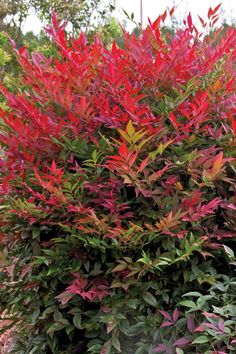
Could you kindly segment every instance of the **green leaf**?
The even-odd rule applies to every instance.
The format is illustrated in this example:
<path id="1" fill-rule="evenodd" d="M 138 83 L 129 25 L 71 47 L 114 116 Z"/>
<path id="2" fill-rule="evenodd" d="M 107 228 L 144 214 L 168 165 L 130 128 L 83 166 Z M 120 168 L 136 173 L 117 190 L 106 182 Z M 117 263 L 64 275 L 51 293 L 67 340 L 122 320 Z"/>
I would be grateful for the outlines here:
<path id="1" fill-rule="evenodd" d="M 203 297 L 199 297 L 196 303 L 199 308 L 203 308 L 202 307 L 205 303 L 207 299 L 206 298 L 202 296 Z"/>
<path id="2" fill-rule="evenodd" d="M 126 130 L 129 136 L 132 137 L 135 133 L 135 129 L 133 125 L 131 120 L 130 120 L 127 125 L 126 128 Z"/>
<path id="3" fill-rule="evenodd" d="M 127 306 L 132 308 L 135 309 L 136 309 L 139 303 L 140 302 L 136 299 L 129 299 L 131 300 L 127 300 L 126 303 Z"/>
<path id="4" fill-rule="evenodd" d="M 186 300 L 182 301 L 178 304 L 189 308 L 195 308 L 196 306 L 196 305 L 193 301 L 189 300 Z"/>
<path id="5" fill-rule="evenodd" d="M 229 247 L 223 244 L 223 247 L 226 253 L 229 257 L 230 258 L 235 258 L 235 256 L 233 250 Z"/>
<path id="6" fill-rule="evenodd" d="M 74 315 L 73 319 L 73 323 L 76 328 L 80 329 L 82 328 L 81 323 L 81 315 L 82 314 L 78 313 Z"/>
<path id="7" fill-rule="evenodd" d="M 40 313 L 40 308 L 37 308 L 34 312 L 31 317 L 31 324 L 35 325 L 37 319 Z"/>
<path id="8" fill-rule="evenodd" d="M 157 301 L 156 299 L 150 292 L 146 291 L 143 295 L 143 299 L 149 304 L 154 307 L 157 307 Z"/>
<path id="9" fill-rule="evenodd" d="M 69 182 L 65 182 L 64 185 L 66 189 L 71 190 L 72 188 L 72 184 Z"/>
<path id="10" fill-rule="evenodd" d="M 176 354 L 184 354 L 184 351 L 180 348 L 176 348 Z"/>
<path id="11" fill-rule="evenodd" d="M 123 284 L 121 282 L 113 281 L 113 282 L 110 287 L 111 288 L 118 288 L 122 287 Z"/>
<path id="12" fill-rule="evenodd" d="M 54 323 L 48 328 L 47 333 L 50 334 L 55 333 L 53 332 L 58 331 L 64 328 L 65 328 L 65 324 L 63 323 L 58 322 Z"/>
<path id="13" fill-rule="evenodd" d="M 89 353 L 100 353 L 101 351 L 101 344 L 96 344 L 91 346 L 90 346 L 88 350 Z"/>
<path id="14" fill-rule="evenodd" d="M 192 343 L 193 344 L 201 344 L 209 342 L 209 340 L 207 336 L 200 336 L 196 338 Z"/>
<path id="15" fill-rule="evenodd" d="M 126 264 L 120 264 L 116 266 L 112 271 L 113 272 L 117 272 L 125 270 L 127 266 Z"/>
<path id="16" fill-rule="evenodd" d="M 136 354 L 141 354 L 145 353 L 145 349 L 141 347 L 137 349 L 135 353 Z"/>
<path id="17" fill-rule="evenodd" d="M 39 228 L 36 228 L 32 230 L 32 238 L 35 239 L 39 237 L 40 233 L 41 232 Z"/>
<path id="18" fill-rule="evenodd" d="M 119 339 L 116 337 L 112 337 L 112 346 L 119 352 L 121 352 L 121 348 Z"/>
<path id="19" fill-rule="evenodd" d="M 198 292 L 189 292 L 181 296 L 186 297 L 184 296 L 198 297 L 202 296 L 202 294 Z"/>
<path id="20" fill-rule="evenodd" d="M 224 313 L 224 309 L 223 308 L 212 305 L 212 307 L 214 310 L 214 312 L 223 316 L 226 315 Z"/>

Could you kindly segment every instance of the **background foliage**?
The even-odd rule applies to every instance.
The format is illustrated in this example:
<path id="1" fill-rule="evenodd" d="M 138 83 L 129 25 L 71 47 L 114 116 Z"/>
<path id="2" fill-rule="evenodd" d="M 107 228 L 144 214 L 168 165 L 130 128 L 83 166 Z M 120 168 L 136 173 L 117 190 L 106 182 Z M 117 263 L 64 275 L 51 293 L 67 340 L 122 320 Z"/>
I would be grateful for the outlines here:
<path id="1" fill-rule="evenodd" d="M 44 22 L 50 22 L 50 15 L 53 10 L 57 11 L 58 15 L 65 20 L 69 21 L 72 26 L 72 30 L 75 32 L 82 29 L 86 29 L 87 30 L 96 28 L 100 24 L 104 23 L 115 8 L 115 0 L 110 0 L 106 1 L 102 0 L 69 0 L 65 1 L 59 0 L 8 0 L 4 1 L 0 1 L 0 30 L 7 29 L 19 34 L 21 33 L 21 25 L 33 9 Z"/>
<path id="2" fill-rule="evenodd" d="M 190 14 L 186 20 L 184 28 L 162 35 L 160 27 L 166 17 L 166 12 L 138 36 L 124 34 L 123 49 L 114 44 L 108 49 L 98 36 L 88 42 L 84 34 L 68 40 L 65 31 L 65 24 L 52 15 L 52 25 L 47 30 L 57 48 L 55 56 L 47 57 L 40 53 L 29 54 L 25 48 L 14 50 L 23 72 L 18 90 L 14 94 L 2 85 L 1 90 L 7 101 L 8 110 L 1 110 L 1 235 L 2 243 L 0 300 L 19 329 L 18 353 L 122 353 L 126 354 L 157 353 L 235 353 L 236 344 L 235 257 L 234 253 L 236 230 L 235 167 L 236 135 L 235 108 L 235 29 L 227 28 L 222 36 L 221 28 L 204 37 L 194 26 Z M 208 10 L 208 22 L 202 22 L 202 26 L 212 28 L 218 16 L 217 8 Z"/>

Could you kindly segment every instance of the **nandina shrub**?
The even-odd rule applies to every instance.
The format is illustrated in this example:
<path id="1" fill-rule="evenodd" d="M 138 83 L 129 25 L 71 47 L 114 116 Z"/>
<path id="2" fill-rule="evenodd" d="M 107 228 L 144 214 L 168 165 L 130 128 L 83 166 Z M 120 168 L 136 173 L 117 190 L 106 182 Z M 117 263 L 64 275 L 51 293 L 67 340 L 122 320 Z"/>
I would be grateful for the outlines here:
<path id="1" fill-rule="evenodd" d="M 124 49 L 119 48 L 115 43 L 109 51 L 98 37 L 88 43 L 84 34 L 77 38 L 67 38 L 64 30 L 65 24 L 52 17 L 52 26 L 46 30 L 58 47 L 57 57 L 48 59 L 36 52 L 30 57 L 25 48 L 14 51 L 23 70 L 21 87 L 16 95 L 0 88 L 7 99 L 8 111 L 1 111 L 1 237 L 2 241 L 1 300 L 2 308 L 6 308 L 19 331 L 19 353 L 187 353 L 230 353 L 235 351 L 236 304 L 235 299 L 234 256 L 233 249 L 236 235 L 235 202 L 235 135 L 236 131 L 235 112 L 235 28 L 211 31 L 210 35 L 202 35 L 193 24 L 189 14 L 184 28 L 177 28 L 170 36 L 161 34 L 160 26 L 166 17 L 166 12 L 136 37 L 124 32 Z M 212 26 L 217 18 L 217 8 L 208 12 L 208 24 L 201 20 L 203 27 Z"/>

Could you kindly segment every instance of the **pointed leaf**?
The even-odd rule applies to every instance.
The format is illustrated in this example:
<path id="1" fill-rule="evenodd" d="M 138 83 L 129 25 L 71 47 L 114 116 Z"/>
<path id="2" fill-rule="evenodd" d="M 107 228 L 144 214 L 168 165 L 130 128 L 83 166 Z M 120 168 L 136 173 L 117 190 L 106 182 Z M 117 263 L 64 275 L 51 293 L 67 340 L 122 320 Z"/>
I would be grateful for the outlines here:
<path id="1" fill-rule="evenodd" d="M 150 292 L 146 291 L 143 295 L 143 299 L 149 304 L 154 307 L 157 307 L 157 301 L 156 299 Z"/>
<path id="2" fill-rule="evenodd" d="M 200 336 L 198 337 L 192 341 L 192 344 L 202 344 L 207 343 L 209 342 L 209 338 L 206 336 Z"/>
<path id="3" fill-rule="evenodd" d="M 187 344 L 191 343 L 191 340 L 188 339 L 184 337 L 182 337 L 180 338 L 174 342 L 174 345 L 178 347 L 182 347 L 187 345 Z"/>
<path id="4" fill-rule="evenodd" d="M 176 308 L 173 313 L 173 322 L 176 322 L 178 320 L 179 316 L 179 312 L 177 308 Z"/>

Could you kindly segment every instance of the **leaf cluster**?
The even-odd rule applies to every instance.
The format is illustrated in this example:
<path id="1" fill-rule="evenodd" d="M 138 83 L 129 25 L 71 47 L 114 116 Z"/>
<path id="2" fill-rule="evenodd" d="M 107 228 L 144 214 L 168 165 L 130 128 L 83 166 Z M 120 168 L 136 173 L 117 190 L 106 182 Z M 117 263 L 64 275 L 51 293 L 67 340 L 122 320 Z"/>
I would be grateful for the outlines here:
<path id="1" fill-rule="evenodd" d="M 40 53 L 29 54 L 26 48 L 13 48 L 23 71 L 20 85 L 14 94 L 2 85 L 0 90 L 7 100 L 8 110 L 1 110 L 0 140 L 1 144 L 0 177 L 1 280 L 0 299 L 2 308 L 6 308 L 19 333 L 16 354 L 47 353 L 139 354 L 152 353 L 234 353 L 236 317 L 235 285 L 236 177 L 235 163 L 236 141 L 235 106 L 235 30 L 231 28 L 205 37 L 195 28 L 189 15 L 184 29 L 177 29 L 168 40 L 161 34 L 160 27 L 166 16 L 162 15 L 137 37 L 124 32 L 124 48 L 115 43 L 108 49 L 98 36 L 89 42 L 83 33 L 77 38 L 68 38 L 65 32 L 65 24 L 53 14 L 51 26 L 47 30 L 57 48 L 56 55 L 48 57 Z M 208 13 L 210 25 L 215 21 L 217 8 Z"/>

